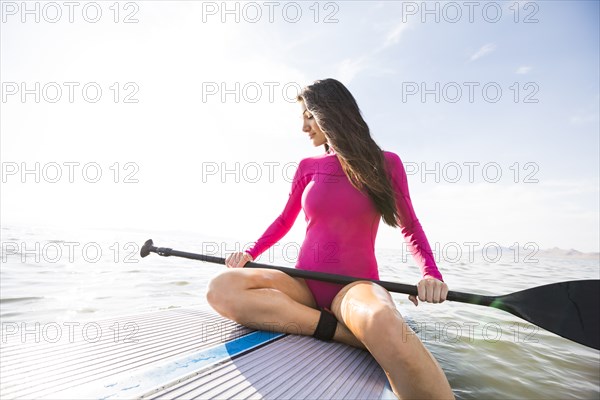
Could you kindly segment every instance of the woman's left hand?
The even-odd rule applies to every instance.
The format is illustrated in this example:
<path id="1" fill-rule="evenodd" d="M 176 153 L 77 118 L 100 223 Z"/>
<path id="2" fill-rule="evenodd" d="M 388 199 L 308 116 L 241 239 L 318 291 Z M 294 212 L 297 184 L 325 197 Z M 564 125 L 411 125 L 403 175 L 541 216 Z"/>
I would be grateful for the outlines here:
<path id="1" fill-rule="evenodd" d="M 437 279 L 433 278 L 425 278 L 420 281 L 417 286 L 418 288 L 418 301 L 416 296 L 412 295 L 409 296 L 409 300 L 413 302 L 417 306 L 419 300 L 426 302 L 435 303 L 441 303 L 446 300 L 446 297 L 448 292 L 448 288 L 447 284 Z"/>

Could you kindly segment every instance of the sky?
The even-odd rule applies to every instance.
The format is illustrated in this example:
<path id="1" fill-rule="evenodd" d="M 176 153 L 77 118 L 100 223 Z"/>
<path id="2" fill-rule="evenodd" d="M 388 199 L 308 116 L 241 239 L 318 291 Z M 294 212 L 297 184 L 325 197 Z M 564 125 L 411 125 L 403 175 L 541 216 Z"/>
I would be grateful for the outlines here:
<path id="1" fill-rule="evenodd" d="M 135 1 L 131 2 L 1 2 L 0 36 L 0 158 L 2 169 L 0 208 L 2 226 L 57 226 L 75 231 L 82 228 L 188 232 L 193 235 L 233 238 L 243 244 L 255 241 L 285 207 L 295 166 L 303 158 L 320 154 L 325 150 L 313 147 L 302 129 L 299 105 L 293 100 L 298 89 L 319 79 L 337 78 L 353 93 L 378 145 L 399 155 L 406 167 L 413 206 L 432 246 L 496 243 L 505 246 L 575 249 L 586 252 L 599 252 L 599 7 L 597 1 L 412 2 L 408 1 L 268 2 Z M 404 243 L 399 230 L 380 224 L 378 247 L 397 248 Z M 303 212 L 284 241 L 301 243 L 306 228 Z"/>

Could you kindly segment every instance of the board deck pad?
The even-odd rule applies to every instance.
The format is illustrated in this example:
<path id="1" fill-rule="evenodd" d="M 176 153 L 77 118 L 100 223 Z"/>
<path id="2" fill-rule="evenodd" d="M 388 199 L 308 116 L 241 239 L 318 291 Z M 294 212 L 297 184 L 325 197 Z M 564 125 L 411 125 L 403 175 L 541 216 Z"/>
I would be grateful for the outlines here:
<path id="1" fill-rule="evenodd" d="M 167 399 L 215 398 L 256 399 L 331 399 L 354 398 L 368 399 L 395 398 L 391 392 L 384 372 L 368 352 L 337 343 L 322 342 L 311 337 L 252 330 L 221 317 L 208 306 L 203 306 L 119 317 L 96 322 L 60 323 L 41 325 L 3 324 L 0 364 L 0 395 L 1 399 L 24 398 L 101 399 L 138 398 Z"/>

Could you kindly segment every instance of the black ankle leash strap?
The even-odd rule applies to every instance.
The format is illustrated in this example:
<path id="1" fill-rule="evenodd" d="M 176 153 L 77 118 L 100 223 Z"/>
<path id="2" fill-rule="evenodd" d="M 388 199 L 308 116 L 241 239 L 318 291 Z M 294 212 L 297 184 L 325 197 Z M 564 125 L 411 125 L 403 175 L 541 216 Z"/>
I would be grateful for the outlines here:
<path id="1" fill-rule="evenodd" d="M 333 313 L 326 309 L 322 309 L 318 324 L 314 333 L 312 337 L 325 341 L 331 341 L 335 333 L 337 325 L 337 319 Z"/>

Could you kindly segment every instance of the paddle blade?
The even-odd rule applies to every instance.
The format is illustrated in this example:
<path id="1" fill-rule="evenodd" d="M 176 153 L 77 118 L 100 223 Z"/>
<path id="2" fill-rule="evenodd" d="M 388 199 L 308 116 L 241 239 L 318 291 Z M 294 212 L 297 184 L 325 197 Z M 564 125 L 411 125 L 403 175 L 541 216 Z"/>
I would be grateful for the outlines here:
<path id="1" fill-rule="evenodd" d="M 545 285 L 498 297 L 490 306 L 507 311 L 547 330 L 563 337 L 596 349 L 600 349 L 600 280 L 579 280 Z"/>

